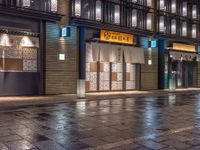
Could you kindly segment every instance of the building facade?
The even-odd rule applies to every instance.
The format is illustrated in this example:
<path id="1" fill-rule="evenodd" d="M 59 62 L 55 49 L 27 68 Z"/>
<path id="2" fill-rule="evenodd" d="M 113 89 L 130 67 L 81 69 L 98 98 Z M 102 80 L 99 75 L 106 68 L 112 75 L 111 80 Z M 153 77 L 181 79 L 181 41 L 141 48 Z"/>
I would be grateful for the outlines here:
<path id="1" fill-rule="evenodd" d="M 0 84 L 0 95 L 43 95 L 46 91 L 45 87 L 46 81 L 46 46 L 46 42 L 49 36 L 45 34 L 48 30 L 48 23 L 56 24 L 57 21 L 60 21 L 61 17 L 58 13 L 58 8 L 57 0 L 0 0 Z"/>
<path id="2" fill-rule="evenodd" d="M 199 72 L 199 57 L 198 53 L 200 36 L 199 32 L 200 6 L 198 0 L 122 0 L 71 0 L 68 14 L 69 18 L 69 25 L 77 29 L 78 43 L 79 75 L 77 87 L 79 92 L 110 91 L 141 90 L 167 89 L 173 86 L 178 88 L 199 87 L 200 76 Z M 171 80 L 175 80 L 175 85 Z"/>

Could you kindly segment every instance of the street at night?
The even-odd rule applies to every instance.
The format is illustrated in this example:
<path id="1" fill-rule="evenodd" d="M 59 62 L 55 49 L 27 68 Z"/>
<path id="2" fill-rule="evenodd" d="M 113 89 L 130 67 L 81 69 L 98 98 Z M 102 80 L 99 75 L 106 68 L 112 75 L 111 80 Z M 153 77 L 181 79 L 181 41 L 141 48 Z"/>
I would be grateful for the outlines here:
<path id="1" fill-rule="evenodd" d="M 187 149 L 189 150 L 200 149 L 200 94 L 195 93 L 176 94 L 170 93 L 168 95 L 162 96 L 139 96 L 131 98 L 126 98 L 98 100 L 82 100 L 75 102 L 48 104 L 42 104 L 31 106 L 24 106 L 2 107 L 0 114 L 0 150 L 78 150 L 82 149 L 89 150 L 98 149 L 102 150 L 106 149 L 119 150 L 128 150 L 134 149 L 139 150 L 164 149 L 168 150 L 179 149 Z"/>

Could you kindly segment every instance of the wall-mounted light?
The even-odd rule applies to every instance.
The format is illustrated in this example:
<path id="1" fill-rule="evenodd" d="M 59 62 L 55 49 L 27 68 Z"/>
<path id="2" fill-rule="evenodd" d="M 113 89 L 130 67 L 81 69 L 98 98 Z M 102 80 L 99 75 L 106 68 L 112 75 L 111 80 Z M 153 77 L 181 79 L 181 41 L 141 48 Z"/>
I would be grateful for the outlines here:
<path id="1" fill-rule="evenodd" d="M 96 3 L 96 19 L 97 21 L 101 21 L 102 17 L 102 5 L 101 0 L 97 0 Z"/>
<path id="2" fill-rule="evenodd" d="M 192 38 L 196 38 L 197 36 L 197 28 L 196 24 L 193 24 L 192 27 Z"/>
<path id="3" fill-rule="evenodd" d="M 10 41 L 9 35 L 7 34 L 3 34 L 1 37 L 0 41 L 0 45 L 3 46 L 11 46 L 12 45 Z"/>
<path id="4" fill-rule="evenodd" d="M 120 5 L 115 5 L 114 10 L 114 23 L 116 24 L 120 24 Z"/>
<path id="5" fill-rule="evenodd" d="M 137 11 L 138 10 L 134 9 L 132 11 L 132 27 L 137 27 Z"/>
<path id="6" fill-rule="evenodd" d="M 71 31 L 69 27 L 64 27 L 60 29 L 60 37 L 69 37 L 71 33 Z"/>
<path id="7" fill-rule="evenodd" d="M 176 34 L 176 21 L 177 20 L 173 19 L 171 21 L 171 34 Z"/>
<path id="8" fill-rule="evenodd" d="M 53 12 L 57 12 L 58 8 L 57 9 L 58 5 L 58 4 L 57 0 L 51 0 L 51 11 Z"/>
<path id="9" fill-rule="evenodd" d="M 75 15 L 76 17 L 80 17 L 81 15 L 81 0 L 75 0 Z"/>
<path id="10" fill-rule="evenodd" d="M 65 59 L 65 54 L 64 53 L 60 53 L 59 55 L 59 59 L 60 61 L 64 61 Z"/>
<path id="11" fill-rule="evenodd" d="M 22 2 L 22 6 L 27 8 L 31 6 L 31 0 L 23 0 Z"/>
<path id="12" fill-rule="evenodd" d="M 148 65 L 152 65 L 152 60 L 149 59 L 148 61 Z"/>

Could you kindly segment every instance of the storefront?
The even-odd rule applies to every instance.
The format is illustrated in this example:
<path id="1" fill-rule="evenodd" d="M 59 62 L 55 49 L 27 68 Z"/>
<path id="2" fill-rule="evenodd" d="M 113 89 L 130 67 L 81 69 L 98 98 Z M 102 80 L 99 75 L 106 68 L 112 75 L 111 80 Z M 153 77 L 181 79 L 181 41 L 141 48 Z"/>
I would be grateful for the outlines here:
<path id="1" fill-rule="evenodd" d="M 197 87 L 198 73 L 197 69 L 198 69 L 197 65 L 199 57 L 198 53 L 197 55 L 196 52 L 196 47 L 195 45 L 191 45 L 173 42 L 171 45 L 172 45 L 172 47 L 168 47 L 165 52 L 165 88 L 170 88 L 170 86 L 174 86 L 172 82 L 169 81 L 171 80 L 175 80 L 175 84 L 176 88 L 184 88 Z"/>
<path id="2" fill-rule="evenodd" d="M 100 38 L 91 37 L 90 40 L 86 40 L 85 45 L 85 53 L 86 58 L 85 63 L 85 88 L 86 92 L 107 91 L 117 91 L 134 90 L 138 90 L 140 85 L 140 64 L 144 64 L 144 49 L 139 47 L 134 46 L 134 35 L 104 30 L 97 30 L 99 31 L 94 31 L 96 36 Z"/>

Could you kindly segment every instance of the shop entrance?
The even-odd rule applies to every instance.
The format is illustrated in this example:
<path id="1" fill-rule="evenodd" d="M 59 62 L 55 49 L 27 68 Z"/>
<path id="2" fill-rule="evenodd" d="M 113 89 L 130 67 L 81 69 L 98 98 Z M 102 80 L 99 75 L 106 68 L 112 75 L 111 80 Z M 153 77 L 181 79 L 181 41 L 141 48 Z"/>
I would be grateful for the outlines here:
<path id="1" fill-rule="evenodd" d="M 176 75 L 176 87 L 179 88 L 183 88 L 196 87 L 197 79 L 197 63 L 194 61 L 181 61 L 175 60 L 171 62 L 171 71 L 169 72 L 175 71 Z"/>
<path id="2" fill-rule="evenodd" d="M 87 45 L 86 48 L 86 92 L 105 91 L 114 91 L 133 90 L 138 89 L 139 83 L 139 67 L 141 63 L 144 63 L 144 53 L 143 49 L 134 48 L 133 46 L 126 46 L 106 44 L 93 43 Z M 94 44 L 94 46 L 90 45 Z"/>

